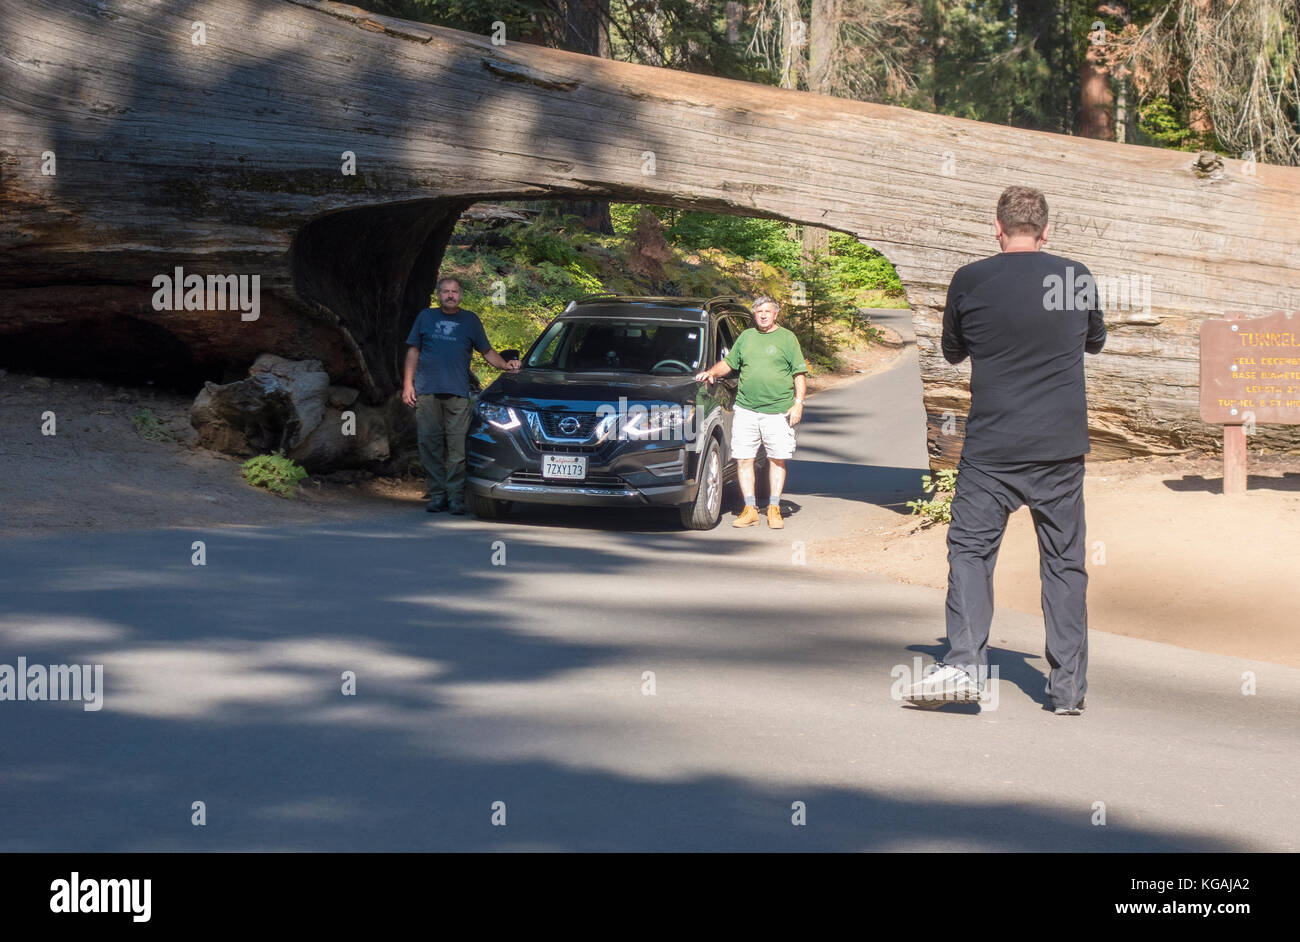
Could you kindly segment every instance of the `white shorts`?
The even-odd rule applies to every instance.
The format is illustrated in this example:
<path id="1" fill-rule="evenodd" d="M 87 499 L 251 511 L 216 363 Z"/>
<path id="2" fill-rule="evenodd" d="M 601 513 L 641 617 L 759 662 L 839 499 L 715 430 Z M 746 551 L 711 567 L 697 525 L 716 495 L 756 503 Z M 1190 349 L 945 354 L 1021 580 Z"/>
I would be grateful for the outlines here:
<path id="1" fill-rule="evenodd" d="M 769 458 L 788 459 L 792 457 L 796 443 L 796 430 L 789 423 L 784 413 L 772 414 L 757 412 L 735 405 L 732 426 L 731 455 L 732 459 L 751 459 L 756 457 L 758 446 L 762 444 Z"/>

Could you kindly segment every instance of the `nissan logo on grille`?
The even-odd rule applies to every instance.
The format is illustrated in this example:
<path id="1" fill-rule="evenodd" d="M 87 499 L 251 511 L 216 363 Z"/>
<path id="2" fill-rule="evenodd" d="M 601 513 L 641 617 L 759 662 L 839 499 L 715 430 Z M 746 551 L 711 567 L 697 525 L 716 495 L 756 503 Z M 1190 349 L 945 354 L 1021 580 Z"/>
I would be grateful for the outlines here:
<path id="1" fill-rule="evenodd" d="M 560 431 L 567 435 L 572 435 L 579 430 L 581 422 L 575 417 L 571 416 L 567 416 L 560 420 L 558 427 Z"/>

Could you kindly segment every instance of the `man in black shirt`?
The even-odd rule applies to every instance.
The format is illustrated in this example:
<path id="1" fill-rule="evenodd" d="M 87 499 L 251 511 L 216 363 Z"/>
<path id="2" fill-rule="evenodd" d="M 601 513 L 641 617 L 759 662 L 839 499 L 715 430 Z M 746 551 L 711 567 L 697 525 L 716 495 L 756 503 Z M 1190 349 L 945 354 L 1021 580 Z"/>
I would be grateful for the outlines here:
<path id="1" fill-rule="evenodd" d="M 925 706 L 978 698 L 988 676 L 987 646 L 993 611 L 992 573 L 1009 514 L 1026 503 L 1030 507 L 1039 543 L 1047 660 L 1051 667 L 1046 692 L 1057 714 L 1081 714 L 1086 690 L 1087 636 L 1083 457 L 1089 450 L 1083 354 L 1100 352 L 1107 338 L 1093 277 L 1084 264 L 1040 251 L 1047 239 L 1048 208 L 1039 191 L 1016 185 L 1005 190 L 998 201 L 995 231 L 1002 253 L 964 266 L 955 273 L 948 289 L 941 344 L 945 358 L 953 365 L 971 357 L 971 399 L 948 536 L 949 575 L 946 614 L 949 653 L 903 699 Z"/>

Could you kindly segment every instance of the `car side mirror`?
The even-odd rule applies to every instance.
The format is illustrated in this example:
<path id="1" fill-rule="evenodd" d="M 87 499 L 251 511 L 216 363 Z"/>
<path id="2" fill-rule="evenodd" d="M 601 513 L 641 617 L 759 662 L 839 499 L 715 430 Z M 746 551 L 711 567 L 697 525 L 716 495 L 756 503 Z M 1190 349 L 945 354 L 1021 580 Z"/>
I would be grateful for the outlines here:
<path id="1" fill-rule="evenodd" d="M 499 355 L 505 360 L 508 361 L 514 359 L 519 359 L 520 355 L 519 351 L 514 349 L 506 349 L 508 350 L 499 351 Z"/>

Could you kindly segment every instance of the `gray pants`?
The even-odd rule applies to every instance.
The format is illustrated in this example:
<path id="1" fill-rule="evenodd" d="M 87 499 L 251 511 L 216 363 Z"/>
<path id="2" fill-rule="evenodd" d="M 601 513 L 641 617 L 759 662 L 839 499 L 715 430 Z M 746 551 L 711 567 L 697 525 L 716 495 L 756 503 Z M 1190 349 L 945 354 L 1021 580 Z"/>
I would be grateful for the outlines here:
<path id="1" fill-rule="evenodd" d="M 1045 693 L 1057 705 L 1074 706 L 1086 693 L 1087 641 L 1085 530 L 1083 496 L 1084 458 L 1060 461 L 1006 465 L 960 461 L 948 538 L 949 574 L 946 613 L 949 653 L 942 660 L 984 679 L 988 668 L 987 648 L 993 611 L 993 572 L 1009 514 L 1024 504 L 1030 508 L 1038 539 L 1047 660 L 1051 669 Z"/>
<path id="2" fill-rule="evenodd" d="M 430 501 L 446 500 L 463 501 L 466 476 L 466 437 L 471 417 L 470 399 L 454 396 L 440 399 L 436 394 L 417 395 L 417 428 L 420 459 L 426 471 Z"/>

